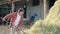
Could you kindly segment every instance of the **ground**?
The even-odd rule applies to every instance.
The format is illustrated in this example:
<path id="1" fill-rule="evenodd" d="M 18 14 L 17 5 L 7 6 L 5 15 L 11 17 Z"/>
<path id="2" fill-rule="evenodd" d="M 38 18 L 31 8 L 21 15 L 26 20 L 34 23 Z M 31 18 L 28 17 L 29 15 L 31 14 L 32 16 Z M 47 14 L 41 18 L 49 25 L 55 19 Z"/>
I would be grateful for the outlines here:
<path id="1" fill-rule="evenodd" d="M 1 26 L 0 24 L 0 34 L 9 34 L 9 30 L 8 26 Z M 22 27 L 23 31 L 25 32 L 25 29 L 27 32 L 28 28 L 24 27 Z M 25 34 L 26 34 L 26 33 L 22 33 Z"/>

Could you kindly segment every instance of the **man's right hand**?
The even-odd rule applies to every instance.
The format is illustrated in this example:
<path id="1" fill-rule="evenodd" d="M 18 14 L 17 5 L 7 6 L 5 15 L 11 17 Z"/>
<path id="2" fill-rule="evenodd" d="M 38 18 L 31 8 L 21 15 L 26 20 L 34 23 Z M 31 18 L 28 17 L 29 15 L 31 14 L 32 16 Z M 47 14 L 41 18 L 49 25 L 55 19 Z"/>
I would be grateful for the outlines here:
<path id="1" fill-rule="evenodd" d="M 5 21 L 4 17 L 2 20 Z"/>
<path id="2" fill-rule="evenodd" d="M 9 28 L 11 28 L 11 25 L 9 25 Z"/>

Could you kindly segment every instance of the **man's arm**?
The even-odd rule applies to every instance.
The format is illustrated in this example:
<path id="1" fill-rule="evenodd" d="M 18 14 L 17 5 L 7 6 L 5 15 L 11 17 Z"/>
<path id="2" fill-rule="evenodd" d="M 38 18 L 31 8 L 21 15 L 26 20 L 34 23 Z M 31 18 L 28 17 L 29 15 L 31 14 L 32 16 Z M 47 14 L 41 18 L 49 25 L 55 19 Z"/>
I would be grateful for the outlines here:
<path id="1" fill-rule="evenodd" d="M 3 21 L 8 18 L 11 18 L 13 14 L 14 15 L 16 13 L 11 13 L 9 14 L 4 17 L 3 16 Z"/>

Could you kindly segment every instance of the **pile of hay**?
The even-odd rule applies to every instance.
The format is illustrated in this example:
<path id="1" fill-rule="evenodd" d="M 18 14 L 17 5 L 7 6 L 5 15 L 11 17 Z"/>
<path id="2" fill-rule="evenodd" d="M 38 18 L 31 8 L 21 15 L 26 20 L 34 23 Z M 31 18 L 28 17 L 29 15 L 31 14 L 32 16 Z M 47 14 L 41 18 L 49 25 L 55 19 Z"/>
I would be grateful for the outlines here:
<path id="1" fill-rule="evenodd" d="M 37 21 L 36 22 L 31 28 L 29 32 L 27 33 L 30 34 L 60 34 L 60 0 L 57 0 L 54 5 L 50 10 L 48 16 L 42 21 L 39 20 Z"/>

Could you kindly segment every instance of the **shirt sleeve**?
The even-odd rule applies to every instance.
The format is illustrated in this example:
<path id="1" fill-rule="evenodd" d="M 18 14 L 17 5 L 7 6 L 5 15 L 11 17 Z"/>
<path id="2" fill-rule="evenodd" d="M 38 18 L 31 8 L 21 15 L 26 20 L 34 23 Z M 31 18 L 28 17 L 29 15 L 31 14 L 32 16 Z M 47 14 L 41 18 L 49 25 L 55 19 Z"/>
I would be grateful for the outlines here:
<path id="1" fill-rule="evenodd" d="M 4 17 L 4 19 L 11 18 L 13 14 L 14 15 L 16 13 L 11 13 L 7 15 Z"/>

